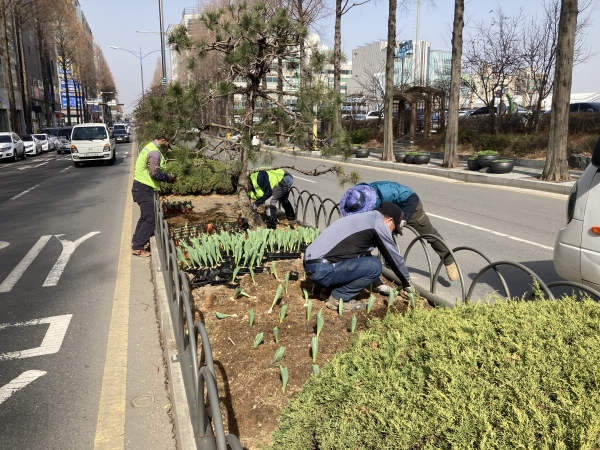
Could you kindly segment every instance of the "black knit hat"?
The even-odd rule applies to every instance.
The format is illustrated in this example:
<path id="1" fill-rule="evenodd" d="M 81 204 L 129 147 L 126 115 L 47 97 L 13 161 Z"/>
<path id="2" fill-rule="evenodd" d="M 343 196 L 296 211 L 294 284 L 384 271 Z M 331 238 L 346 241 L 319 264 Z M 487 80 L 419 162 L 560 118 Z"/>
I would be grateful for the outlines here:
<path id="1" fill-rule="evenodd" d="M 404 221 L 404 213 L 402 209 L 394 203 L 390 202 L 384 202 L 376 209 L 387 216 L 391 217 L 394 221 L 396 225 L 396 231 L 402 236 L 402 231 L 401 222 Z"/>

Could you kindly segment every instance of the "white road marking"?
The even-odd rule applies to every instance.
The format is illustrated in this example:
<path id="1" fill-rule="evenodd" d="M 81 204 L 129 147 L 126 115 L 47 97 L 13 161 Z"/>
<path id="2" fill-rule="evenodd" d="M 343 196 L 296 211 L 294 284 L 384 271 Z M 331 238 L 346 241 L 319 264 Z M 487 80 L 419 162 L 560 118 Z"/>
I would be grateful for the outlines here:
<path id="1" fill-rule="evenodd" d="M 61 254 L 48 275 L 42 287 L 47 287 L 56 286 L 70 258 L 77 247 L 83 242 L 93 236 L 100 233 L 98 230 L 87 234 L 75 241 L 71 241 L 59 238 L 62 235 L 55 235 L 62 244 L 63 248 Z"/>
<path id="2" fill-rule="evenodd" d="M 298 178 L 298 179 L 313 183 L 316 183 L 316 181 L 307 179 L 294 175 L 293 176 L 294 178 Z"/>
<path id="3" fill-rule="evenodd" d="M 71 168 L 73 166 L 69 166 L 59 172 L 60 173 L 61 173 Z"/>
<path id="4" fill-rule="evenodd" d="M 9 243 L 4 241 L 0 241 L 0 249 L 2 249 L 10 245 L 9 244 Z"/>
<path id="5" fill-rule="evenodd" d="M 0 285 L 0 293 L 5 292 L 10 292 L 13 287 L 46 244 L 51 237 L 51 235 L 46 235 L 41 237 L 37 242 L 13 270 Z"/>
<path id="6" fill-rule="evenodd" d="M 25 165 L 27 166 L 18 167 L 17 170 L 23 170 L 33 167 L 32 165 Z"/>
<path id="7" fill-rule="evenodd" d="M 36 370 L 30 370 L 25 372 L 24 372 L 16 378 L 0 388 L 0 404 L 1 404 L 15 393 L 34 381 L 40 377 L 46 374 L 48 372 Z"/>
<path id="8" fill-rule="evenodd" d="M 11 327 L 18 327 L 33 326 L 45 324 L 50 324 L 47 331 L 40 346 L 34 348 L 0 354 L 0 361 L 20 359 L 57 353 L 60 349 L 73 314 L 49 317 L 40 319 L 36 319 L 25 322 L 19 322 L 11 324 L 0 324 L 0 330 Z"/>
<path id="9" fill-rule="evenodd" d="M 38 184 L 29 189 L 22 192 L 11 198 L 10 199 L 10 200 L 14 200 L 26 194 L 34 189 L 40 185 Z"/>
<path id="10" fill-rule="evenodd" d="M 45 161 L 47 162 L 44 162 L 35 166 L 32 167 L 39 167 L 48 163 L 50 161 Z"/>
<path id="11" fill-rule="evenodd" d="M 502 233 L 492 230 L 466 223 L 458 221 L 448 218 L 429 213 L 426 215 L 465 226 L 482 231 L 488 232 L 495 235 L 524 243 L 535 246 L 545 249 L 553 251 L 554 249 L 553 247 L 547 246 L 534 242 L 516 237 Z"/>

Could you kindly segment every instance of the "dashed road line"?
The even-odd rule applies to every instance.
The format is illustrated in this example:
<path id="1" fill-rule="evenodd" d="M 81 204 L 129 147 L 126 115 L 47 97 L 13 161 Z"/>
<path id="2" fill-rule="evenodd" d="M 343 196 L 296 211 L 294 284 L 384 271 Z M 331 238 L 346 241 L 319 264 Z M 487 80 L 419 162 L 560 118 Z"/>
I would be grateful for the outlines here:
<path id="1" fill-rule="evenodd" d="M 11 198 L 10 199 L 10 200 L 14 200 L 26 194 L 34 189 L 40 185 L 38 184 L 29 189 L 22 192 Z"/>
<path id="2" fill-rule="evenodd" d="M 553 251 L 555 248 L 548 246 L 544 245 L 531 241 L 520 238 L 488 229 L 459 221 L 430 213 L 428 211 L 427 215 L 433 217 L 443 220 L 451 222 L 457 224 L 465 226 L 478 230 L 490 233 L 501 237 L 505 237 L 509 239 L 535 246 L 545 249 Z"/>
<path id="3" fill-rule="evenodd" d="M 313 183 L 316 183 L 316 181 L 307 179 L 294 175 L 294 179 L 295 178 L 305 181 Z"/>
<path id="4" fill-rule="evenodd" d="M 69 166 L 64 169 L 58 172 L 60 173 L 64 172 L 72 167 L 73 166 Z"/>
<path id="5" fill-rule="evenodd" d="M 0 293 L 6 292 L 10 292 L 19 279 L 44 247 L 51 237 L 51 235 L 46 235 L 41 237 L 20 262 L 0 285 Z"/>

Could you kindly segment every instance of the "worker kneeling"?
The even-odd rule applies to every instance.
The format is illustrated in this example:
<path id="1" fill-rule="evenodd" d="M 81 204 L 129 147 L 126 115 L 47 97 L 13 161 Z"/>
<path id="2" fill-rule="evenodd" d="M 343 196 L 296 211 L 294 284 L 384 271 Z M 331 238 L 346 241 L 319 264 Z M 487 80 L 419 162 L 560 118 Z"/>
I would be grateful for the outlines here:
<path id="1" fill-rule="evenodd" d="M 275 169 L 273 170 L 263 170 L 250 174 L 248 180 L 248 192 L 250 199 L 254 201 L 252 206 L 255 212 L 260 205 L 264 203 L 271 197 L 269 204 L 265 206 L 265 211 L 267 215 L 267 228 L 275 229 L 277 222 L 276 206 L 278 201 L 280 201 L 288 220 L 296 220 L 296 215 L 293 207 L 289 200 L 289 194 L 293 184 L 293 176 L 283 169 Z"/>
<path id="2" fill-rule="evenodd" d="M 404 259 L 399 253 L 392 232 L 400 233 L 404 224 L 404 214 L 400 207 L 390 202 L 384 202 L 375 210 L 361 214 L 352 215 L 339 219 L 325 229 L 313 243 L 309 245 L 305 252 L 304 267 L 306 273 L 314 283 L 324 287 L 329 297 L 325 296 L 327 308 L 337 310 L 340 300 L 344 302 L 343 310 L 358 310 L 367 308 L 365 303 L 353 298 L 372 283 L 381 284 L 382 262 L 371 255 L 372 249 L 377 248 L 391 269 L 401 281 L 406 295 L 412 292 L 409 282 L 410 278 Z"/>

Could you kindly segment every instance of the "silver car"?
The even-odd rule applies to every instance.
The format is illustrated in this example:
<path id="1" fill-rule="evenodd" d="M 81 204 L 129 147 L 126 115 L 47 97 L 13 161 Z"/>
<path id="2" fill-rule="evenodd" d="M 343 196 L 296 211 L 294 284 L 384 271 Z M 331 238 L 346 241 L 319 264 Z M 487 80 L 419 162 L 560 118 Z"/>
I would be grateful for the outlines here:
<path id="1" fill-rule="evenodd" d="M 55 145 L 53 140 L 46 134 L 34 134 L 33 136 L 39 141 L 42 147 L 42 152 L 47 152 L 55 149 Z"/>
<path id="2" fill-rule="evenodd" d="M 9 159 L 14 162 L 18 161 L 18 156 L 25 160 L 26 154 L 23 142 L 17 134 L 12 132 L 0 132 L 0 159 Z"/>
<path id="3" fill-rule="evenodd" d="M 25 153 L 35 156 L 42 154 L 42 146 L 38 139 L 33 136 L 35 135 L 23 135 L 22 138 L 25 148 Z"/>

